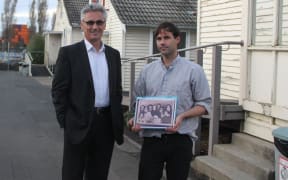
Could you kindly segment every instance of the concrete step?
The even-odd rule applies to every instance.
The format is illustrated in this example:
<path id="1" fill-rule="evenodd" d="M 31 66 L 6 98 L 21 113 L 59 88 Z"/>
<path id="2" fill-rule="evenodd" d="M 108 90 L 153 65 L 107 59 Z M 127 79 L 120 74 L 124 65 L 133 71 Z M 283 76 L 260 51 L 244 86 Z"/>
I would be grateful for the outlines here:
<path id="1" fill-rule="evenodd" d="M 274 147 L 273 143 L 268 142 L 247 134 L 241 133 L 233 133 L 232 136 L 232 144 L 234 144 L 242 148 L 240 149 L 245 149 L 246 151 L 250 151 L 251 153 L 256 154 L 259 156 L 263 157 L 263 159 L 266 159 L 270 161 L 274 164 Z"/>
<path id="2" fill-rule="evenodd" d="M 193 169 L 193 171 L 200 172 L 198 173 L 204 174 L 212 179 L 217 180 L 257 180 L 252 176 L 240 170 L 228 163 L 223 161 L 220 159 L 213 156 L 197 156 L 193 162 L 192 160 L 191 166 Z"/>
<path id="3" fill-rule="evenodd" d="M 252 153 L 248 151 L 244 148 L 238 145 L 232 144 L 216 144 L 213 148 L 213 156 L 220 159 L 224 162 L 228 162 L 229 164 L 235 168 L 245 172 L 249 174 L 257 179 L 262 180 L 273 180 L 274 178 L 274 163 L 260 156 L 259 157 L 257 153 Z"/>

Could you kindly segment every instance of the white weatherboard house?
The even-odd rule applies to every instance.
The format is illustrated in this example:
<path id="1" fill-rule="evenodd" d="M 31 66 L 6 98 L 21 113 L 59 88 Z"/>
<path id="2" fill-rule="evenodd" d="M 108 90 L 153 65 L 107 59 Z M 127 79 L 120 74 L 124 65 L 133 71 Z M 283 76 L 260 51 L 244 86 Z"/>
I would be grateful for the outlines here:
<path id="1" fill-rule="evenodd" d="M 245 117 L 241 127 L 241 134 L 233 135 L 232 145 L 215 145 L 212 157 L 195 158 L 196 164 L 201 171 L 202 161 L 210 166 L 201 172 L 215 179 L 266 179 L 273 180 L 274 158 L 272 129 L 283 126 L 288 126 L 288 83 L 286 83 L 288 75 L 288 0 L 199 0 L 196 8 L 196 1 L 188 0 L 147 1 L 143 0 L 100 0 L 108 12 L 108 19 L 104 36 L 104 42 L 119 50 L 123 60 L 151 55 L 156 51 L 153 45 L 153 32 L 158 23 L 165 20 L 174 22 L 180 27 L 184 41 L 180 48 L 205 45 L 226 41 L 242 41 L 244 46 L 223 46 L 222 57 L 221 98 L 226 99 L 237 100 L 245 112 Z M 48 66 L 55 63 L 59 47 L 70 44 L 83 39 L 79 24 L 80 20 L 80 9 L 89 1 L 59 0 L 55 25 L 53 31 L 46 35 L 45 62 Z M 204 52 L 204 69 L 210 81 L 212 51 L 208 47 Z M 129 91 L 130 81 L 130 74 L 129 63 L 123 63 L 123 86 L 125 91 Z M 193 54 L 187 50 L 186 57 L 193 58 Z M 197 10 L 197 36 L 195 14 Z M 223 171 L 217 165 L 225 167 Z M 249 146 L 251 140 L 254 144 Z M 142 68 L 138 66 L 138 72 Z"/>
<path id="2" fill-rule="evenodd" d="M 106 25 L 106 29 L 104 33 L 103 41 L 107 44 L 119 50 L 123 60 L 151 55 L 156 52 L 156 48 L 153 44 L 153 32 L 159 23 L 165 21 L 170 21 L 175 23 L 181 30 L 182 43 L 179 48 L 195 46 L 196 42 L 196 26 L 197 0 L 176 0 L 157 1 L 135 0 L 124 0 L 120 1 L 116 0 L 103 0 L 99 2 L 102 3 L 107 10 L 108 14 L 108 19 Z M 46 57 L 45 61 L 46 65 L 50 65 L 55 64 L 59 47 L 70 44 L 83 39 L 83 36 L 80 27 L 80 9 L 90 1 L 86 0 L 81 1 L 71 0 L 59 0 L 58 5 L 55 25 L 52 32 L 46 34 Z M 129 63 L 122 63 L 123 87 L 124 91 L 129 91 L 130 83 L 130 67 Z M 194 56 L 192 52 L 187 52 L 183 55 L 192 59 Z M 144 62 L 136 68 L 136 75 L 140 70 Z"/>
<path id="3" fill-rule="evenodd" d="M 48 66 L 52 66 L 56 64 L 56 60 L 58 55 L 58 51 L 60 47 L 74 43 L 83 39 L 82 33 L 79 22 L 80 22 L 80 12 L 81 8 L 87 4 L 88 0 L 79 1 L 69 0 L 59 0 L 56 13 L 55 23 L 53 28 L 51 32 L 45 32 L 45 53 L 44 64 Z"/>
<path id="4" fill-rule="evenodd" d="M 274 162 L 273 141 L 272 131 L 279 127 L 288 126 L 288 83 L 287 83 L 288 71 L 288 1 L 284 0 L 198 0 L 197 27 L 197 45 L 202 45 L 225 41 L 243 41 L 243 46 L 231 46 L 229 51 L 222 51 L 222 64 L 221 97 L 225 98 L 238 100 L 245 112 L 245 118 L 242 124 L 241 131 L 241 135 L 237 134 L 233 136 L 231 145 L 216 145 L 213 149 L 213 157 L 207 157 L 199 158 L 195 162 L 196 168 L 208 176 L 218 179 L 273 179 Z M 208 49 L 204 55 L 204 65 L 205 71 L 209 74 L 211 70 L 210 65 L 211 53 Z M 204 161 L 208 168 L 204 170 L 200 167 Z M 212 168 L 214 162 L 215 167 L 220 164 L 227 169 L 224 170 L 219 167 Z M 251 142 L 256 144 L 247 146 Z"/>
<path id="5" fill-rule="evenodd" d="M 288 1 L 282 0 L 204 0 L 200 0 L 198 5 L 198 22 L 197 45 L 201 45 L 223 41 L 243 41 L 244 47 L 233 46 L 230 51 L 223 52 L 222 57 L 223 61 L 222 66 L 222 88 L 221 90 L 223 98 L 239 99 L 240 103 L 246 111 L 246 116 L 243 128 L 243 131 L 247 133 L 269 141 L 273 142 L 272 130 L 280 126 L 288 126 L 288 96 L 286 95 L 288 91 L 288 85 L 287 81 L 288 71 Z M 206 57 L 210 56 L 208 51 Z"/>

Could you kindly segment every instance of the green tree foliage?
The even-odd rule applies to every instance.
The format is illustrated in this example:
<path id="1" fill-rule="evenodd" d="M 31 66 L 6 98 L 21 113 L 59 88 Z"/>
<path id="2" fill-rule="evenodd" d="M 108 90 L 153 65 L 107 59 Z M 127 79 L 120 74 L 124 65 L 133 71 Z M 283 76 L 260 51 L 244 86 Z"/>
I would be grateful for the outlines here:
<path id="1" fill-rule="evenodd" d="M 45 41 L 44 36 L 37 34 L 35 34 L 31 39 L 28 45 L 27 50 L 31 53 L 33 60 L 32 64 L 44 64 L 44 51 Z"/>

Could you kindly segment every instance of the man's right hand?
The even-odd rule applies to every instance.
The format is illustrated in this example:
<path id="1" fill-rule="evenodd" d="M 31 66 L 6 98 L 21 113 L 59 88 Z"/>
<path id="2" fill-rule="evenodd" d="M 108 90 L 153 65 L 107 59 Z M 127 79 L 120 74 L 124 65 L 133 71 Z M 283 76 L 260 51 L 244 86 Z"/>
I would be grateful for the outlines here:
<path id="1" fill-rule="evenodd" d="M 135 132 L 139 132 L 141 129 L 140 125 L 136 124 L 134 124 L 134 118 L 131 118 L 127 123 L 127 125 L 131 131 Z"/>

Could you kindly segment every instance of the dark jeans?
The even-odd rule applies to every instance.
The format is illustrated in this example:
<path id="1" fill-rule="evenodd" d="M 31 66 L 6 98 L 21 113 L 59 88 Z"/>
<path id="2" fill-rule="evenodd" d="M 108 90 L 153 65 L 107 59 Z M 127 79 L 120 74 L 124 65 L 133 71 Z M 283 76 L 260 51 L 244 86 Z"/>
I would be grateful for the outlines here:
<path id="1" fill-rule="evenodd" d="M 64 148 L 63 159 L 62 176 L 62 180 L 83 180 L 84 175 L 86 180 L 107 180 L 112 153 L 114 145 L 114 141 L 112 129 L 112 124 L 110 114 L 98 114 L 94 111 L 94 119 L 90 130 L 87 136 L 83 142 L 79 144 L 71 144 L 65 134 L 64 139 Z"/>
<path id="2" fill-rule="evenodd" d="M 185 180 L 187 179 L 190 167 L 190 163 L 192 159 L 192 149 L 193 143 L 189 136 L 185 135 L 175 134 L 169 135 L 164 135 L 160 138 L 154 137 L 144 138 L 143 147 L 142 145 L 140 164 L 139 169 L 138 180 L 159 180 L 161 179 L 164 166 L 165 164 L 167 179 L 170 180 Z"/>

